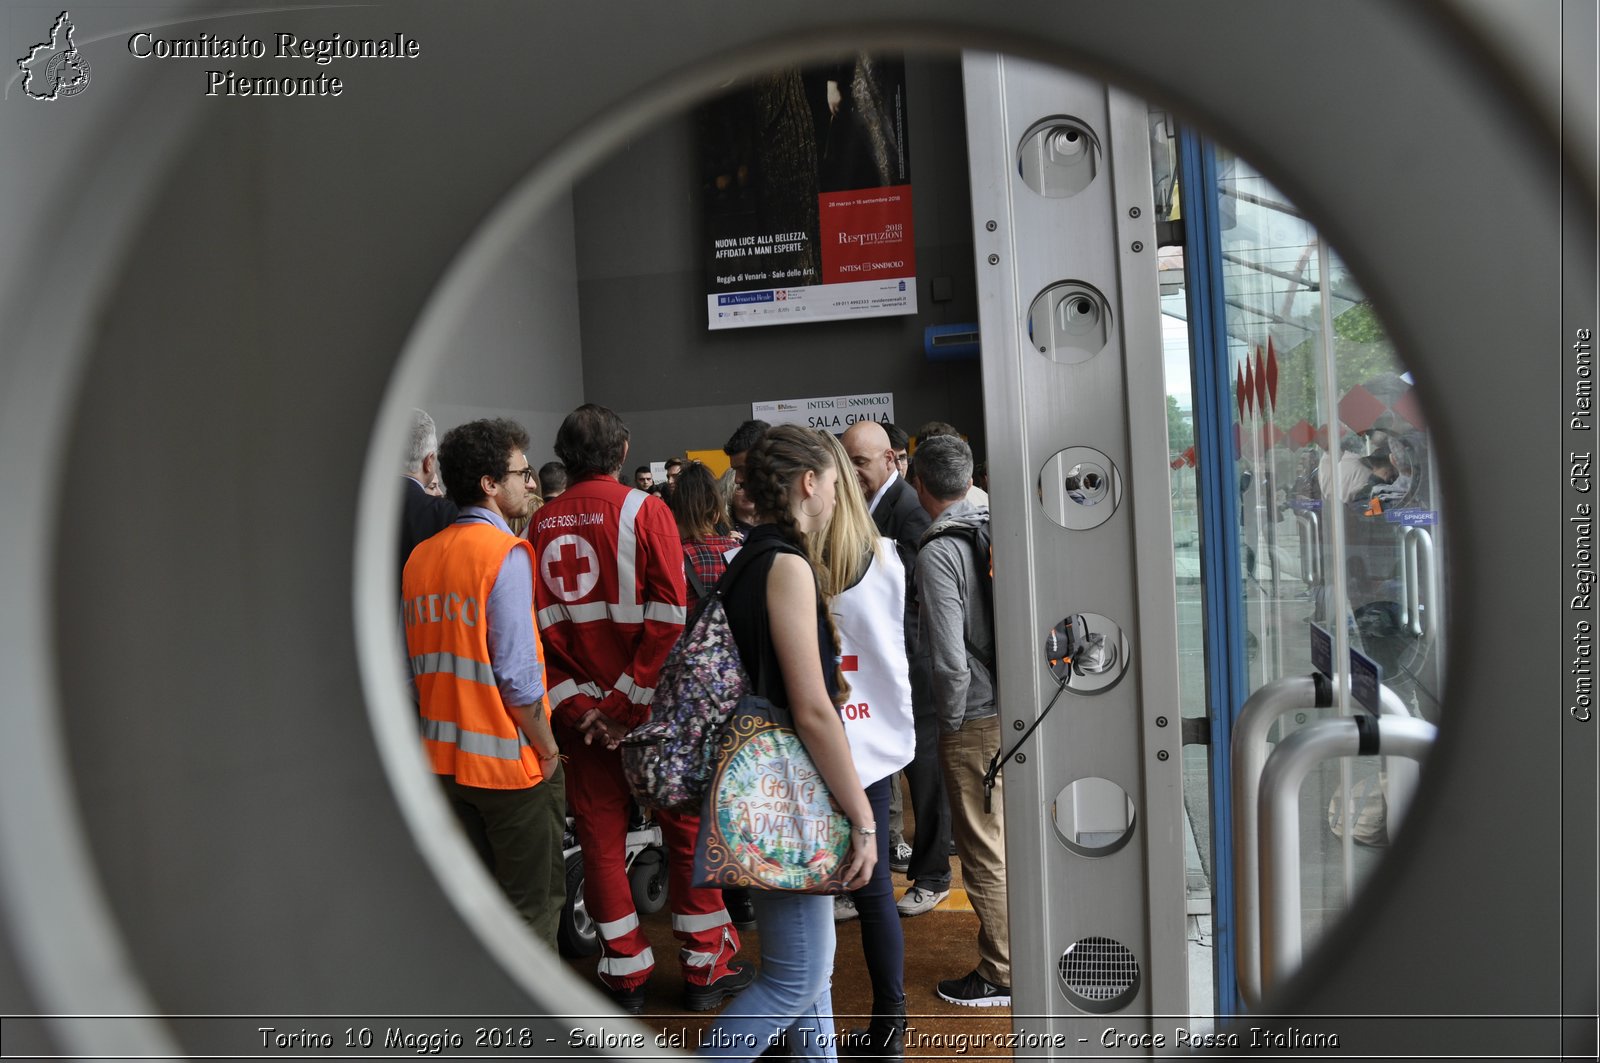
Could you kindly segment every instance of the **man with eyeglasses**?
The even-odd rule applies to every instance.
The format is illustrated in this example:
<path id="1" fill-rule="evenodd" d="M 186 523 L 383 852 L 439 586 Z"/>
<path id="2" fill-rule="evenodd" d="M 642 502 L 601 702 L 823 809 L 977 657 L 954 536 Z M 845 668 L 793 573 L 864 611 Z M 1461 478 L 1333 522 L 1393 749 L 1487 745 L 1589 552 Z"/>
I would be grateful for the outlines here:
<path id="1" fill-rule="evenodd" d="M 631 801 L 617 745 L 630 730 L 646 721 L 660 670 L 685 623 L 685 566 L 675 519 L 662 499 L 618 481 L 628 453 L 629 430 L 612 410 L 591 403 L 566 416 L 553 445 L 569 474 L 569 489 L 537 512 L 531 537 L 538 557 L 537 603 L 539 624 L 548 648 L 553 722 L 569 757 L 571 805 L 583 854 L 585 907 L 596 923 L 603 951 L 597 972 L 619 1008 L 637 1015 L 643 1010 L 654 957 L 634 904 L 624 859 Z M 670 904 L 688 1010 L 708 1011 L 753 981 L 751 965 L 735 961 L 740 942 L 718 890 L 696 888 L 692 874 L 699 815 L 660 811 L 655 814 L 667 849 Z"/>
<path id="2" fill-rule="evenodd" d="M 889 438 L 891 448 L 893 451 L 896 468 L 901 477 L 907 476 L 909 471 L 909 460 L 908 455 L 910 440 L 909 435 L 895 424 L 885 422 L 883 426 Z"/>
<path id="3" fill-rule="evenodd" d="M 543 655 L 534 617 L 534 555 L 529 543 L 512 534 L 508 521 L 531 516 L 536 501 L 535 474 L 526 457 L 527 432 L 514 422 L 498 419 L 471 422 L 448 431 L 438 450 L 445 484 L 460 511 L 454 523 L 414 548 L 402 575 L 403 619 L 426 753 L 465 832 L 531 930 L 554 949 L 565 892 L 563 841 L 566 784 L 545 695 Z"/>

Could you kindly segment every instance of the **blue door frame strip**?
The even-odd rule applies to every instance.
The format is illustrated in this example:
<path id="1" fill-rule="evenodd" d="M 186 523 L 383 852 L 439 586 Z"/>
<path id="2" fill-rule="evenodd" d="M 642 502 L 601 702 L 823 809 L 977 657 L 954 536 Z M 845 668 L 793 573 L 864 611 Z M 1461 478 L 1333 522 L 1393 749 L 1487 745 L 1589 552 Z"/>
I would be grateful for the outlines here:
<path id="1" fill-rule="evenodd" d="M 1234 721 L 1248 693 L 1239 526 L 1239 501 L 1234 453 L 1232 380 L 1224 301 L 1215 147 L 1189 130 L 1179 129 L 1179 155 L 1185 242 L 1186 290 L 1189 319 L 1196 463 L 1200 524 L 1200 550 L 1208 715 L 1210 722 L 1210 777 L 1215 1011 L 1220 1017 L 1244 1013 L 1235 964 L 1234 885 L 1232 876 L 1231 737 Z"/>

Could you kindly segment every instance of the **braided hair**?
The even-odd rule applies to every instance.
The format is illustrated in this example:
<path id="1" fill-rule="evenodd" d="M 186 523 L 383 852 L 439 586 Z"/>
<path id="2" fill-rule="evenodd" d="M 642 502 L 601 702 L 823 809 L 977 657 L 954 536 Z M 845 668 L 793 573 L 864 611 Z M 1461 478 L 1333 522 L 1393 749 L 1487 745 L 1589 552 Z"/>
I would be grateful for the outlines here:
<path id="1" fill-rule="evenodd" d="M 826 444 L 814 430 L 792 425 L 779 425 L 770 429 L 749 449 L 744 466 L 744 490 L 760 518 L 777 522 L 785 537 L 804 552 L 805 538 L 794 520 L 791 504 L 796 482 L 808 471 L 821 475 L 834 465 L 834 459 Z"/>

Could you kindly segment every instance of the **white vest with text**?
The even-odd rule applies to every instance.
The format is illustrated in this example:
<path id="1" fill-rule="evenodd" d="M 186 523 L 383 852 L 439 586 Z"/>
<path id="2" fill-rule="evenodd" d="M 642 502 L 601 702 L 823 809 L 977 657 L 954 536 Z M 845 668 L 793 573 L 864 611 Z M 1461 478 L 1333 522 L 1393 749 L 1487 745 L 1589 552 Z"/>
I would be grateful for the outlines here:
<path id="1" fill-rule="evenodd" d="M 867 786 L 903 768 L 914 758 L 915 737 L 910 684 L 904 634 L 905 570 L 892 540 L 884 537 L 862 580 L 833 599 L 829 607 L 840 637 L 843 673 L 852 690 L 841 712 L 852 755 L 862 786 Z"/>

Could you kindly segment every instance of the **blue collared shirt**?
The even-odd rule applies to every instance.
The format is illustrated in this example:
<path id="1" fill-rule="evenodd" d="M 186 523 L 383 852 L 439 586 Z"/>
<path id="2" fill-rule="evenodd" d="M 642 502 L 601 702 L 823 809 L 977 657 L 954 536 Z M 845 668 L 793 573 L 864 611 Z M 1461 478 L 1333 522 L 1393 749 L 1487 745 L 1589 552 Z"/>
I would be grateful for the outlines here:
<path id="1" fill-rule="evenodd" d="M 535 647 L 536 634 L 533 618 L 533 568 L 525 551 L 515 548 L 506 556 L 484 608 L 488 619 L 487 638 L 491 665 L 502 700 L 508 706 L 537 705 L 545 691 L 542 672 Z M 484 507 L 470 506 L 463 508 L 455 523 L 487 523 L 511 535 L 510 527 L 498 513 Z"/>

